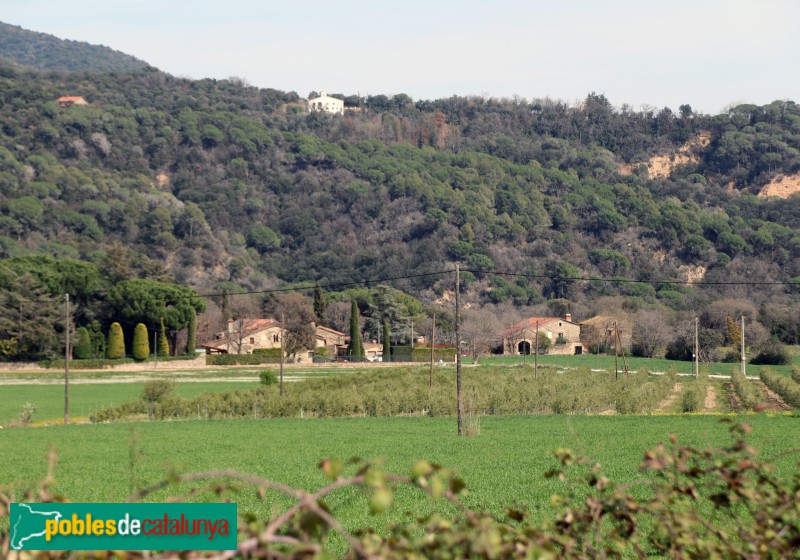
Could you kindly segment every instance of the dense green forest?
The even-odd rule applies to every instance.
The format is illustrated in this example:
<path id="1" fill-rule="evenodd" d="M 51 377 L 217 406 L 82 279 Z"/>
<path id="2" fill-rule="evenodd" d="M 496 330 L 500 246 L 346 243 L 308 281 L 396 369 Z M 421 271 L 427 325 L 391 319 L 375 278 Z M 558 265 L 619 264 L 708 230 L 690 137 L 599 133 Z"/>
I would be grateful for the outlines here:
<path id="1" fill-rule="evenodd" d="M 27 30 L 20 27 L 0 22 L 0 56 L 24 66 L 46 71 L 58 71 L 119 72 L 139 70 L 148 67 L 146 63 L 131 56 L 104 46 L 93 45 L 80 41 L 63 40 L 49 34 Z"/>
<path id="2" fill-rule="evenodd" d="M 755 196 L 773 177 L 800 173 L 800 105 L 780 100 L 765 106 L 741 105 L 715 116 L 694 113 L 688 103 L 677 110 L 616 107 L 601 94 L 589 93 L 580 107 L 549 99 L 458 97 L 416 101 L 405 95 L 345 96 L 345 116 L 307 113 L 297 93 L 251 87 L 240 79 L 187 81 L 149 67 L 101 72 L 43 72 L 4 62 L 0 66 L 0 259 L 45 255 L 94 265 L 110 283 L 134 278 L 172 282 L 204 292 L 261 290 L 298 282 L 327 285 L 412 276 L 390 284 L 430 303 L 453 286 L 451 275 L 423 275 L 463 265 L 464 296 L 469 303 L 525 306 L 556 300 L 584 306 L 604 296 L 624 296 L 635 307 L 657 306 L 674 310 L 697 310 L 720 298 L 747 300 L 755 306 L 796 311 L 800 272 L 800 195 L 782 199 Z M 652 156 L 690 155 L 667 176 L 650 176 L 646 163 Z M 81 95 L 89 105 L 60 107 L 56 98 Z M 1 43 L 0 56 L 11 57 Z"/>

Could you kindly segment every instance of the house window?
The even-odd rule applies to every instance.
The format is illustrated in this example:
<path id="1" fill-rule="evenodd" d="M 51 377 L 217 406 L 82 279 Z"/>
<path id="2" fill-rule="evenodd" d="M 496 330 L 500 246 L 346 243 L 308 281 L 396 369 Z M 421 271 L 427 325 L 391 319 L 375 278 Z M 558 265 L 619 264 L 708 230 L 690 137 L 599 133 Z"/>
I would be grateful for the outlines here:
<path id="1" fill-rule="evenodd" d="M 255 339 L 254 337 L 250 337 L 249 342 L 251 344 L 255 344 Z"/>
<path id="2" fill-rule="evenodd" d="M 279 342 L 279 336 L 280 335 L 277 334 L 273 335 L 273 342 Z"/>

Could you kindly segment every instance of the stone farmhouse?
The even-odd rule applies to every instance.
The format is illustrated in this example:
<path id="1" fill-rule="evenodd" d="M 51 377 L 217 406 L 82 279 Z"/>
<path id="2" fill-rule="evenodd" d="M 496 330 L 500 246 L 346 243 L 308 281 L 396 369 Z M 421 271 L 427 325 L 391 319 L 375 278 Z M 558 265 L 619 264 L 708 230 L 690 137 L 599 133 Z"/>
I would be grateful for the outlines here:
<path id="1" fill-rule="evenodd" d="M 549 354 L 570 355 L 584 354 L 584 346 L 580 336 L 581 329 L 579 324 L 572 322 L 571 314 L 566 314 L 566 318 L 548 317 L 531 317 L 513 325 L 501 333 L 502 340 L 503 354 L 510 355 L 517 355 L 530 354 L 536 350 L 536 334 L 537 330 L 542 333 L 551 341 L 552 345 L 548 352 Z"/>
<path id="2" fill-rule="evenodd" d="M 344 101 L 340 99 L 332 97 L 323 92 L 318 97 L 308 100 L 308 112 L 324 112 L 332 114 L 344 114 Z"/>
<path id="3" fill-rule="evenodd" d="M 249 319 L 229 320 L 227 330 L 216 334 L 213 340 L 200 346 L 209 354 L 252 354 L 255 349 L 268 349 L 281 347 L 282 326 L 280 322 L 271 318 L 264 319 Z M 333 329 L 311 323 L 315 330 L 316 343 L 315 348 L 304 349 L 295 356 L 297 362 L 306 363 L 312 362 L 316 351 L 321 348 L 327 348 L 329 355 L 335 355 L 339 347 L 344 345 L 346 335 Z"/>

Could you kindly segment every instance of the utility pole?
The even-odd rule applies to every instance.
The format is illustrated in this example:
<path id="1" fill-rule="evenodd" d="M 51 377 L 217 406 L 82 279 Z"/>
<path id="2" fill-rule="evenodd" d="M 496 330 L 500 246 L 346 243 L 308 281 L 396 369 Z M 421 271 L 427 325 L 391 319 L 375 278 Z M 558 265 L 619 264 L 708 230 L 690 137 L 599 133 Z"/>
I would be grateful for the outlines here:
<path id="1" fill-rule="evenodd" d="M 741 373 L 743 377 L 746 376 L 746 366 L 745 343 L 745 318 L 742 314 L 741 321 Z"/>
<path id="2" fill-rule="evenodd" d="M 69 423 L 69 369 L 70 347 L 70 303 L 69 294 L 65 294 L 65 400 L 64 421 L 65 425 Z"/>
<path id="3" fill-rule="evenodd" d="M 154 363 L 154 369 L 158 368 L 157 367 L 158 352 L 157 351 L 157 338 L 158 330 L 154 328 L 153 341 Z"/>
<path id="4" fill-rule="evenodd" d="M 535 334 L 535 338 L 534 345 L 535 343 L 534 364 L 534 374 L 535 380 L 538 379 L 538 365 L 539 343 L 539 322 L 537 319 L 536 326 Z"/>
<path id="5" fill-rule="evenodd" d="M 614 324 L 615 332 L 615 379 L 618 379 L 618 369 L 619 347 L 619 329 L 618 324 L 615 320 Z"/>
<path id="6" fill-rule="evenodd" d="M 458 435 L 462 436 L 463 432 L 462 409 L 462 399 L 461 388 L 462 390 L 461 351 L 460 322 L 460 277 L 459 264 L 456 265 L 455 290 L 455 328 L 457 357 L 456 368 L 457 376 L 457 413 Z"/>
<path id="7" fill-rule="evenodd" d="M 283 380 L 284 358 L 284 346 L 285 330 L 284 326 L 285 320 L 285 316 L 282 312 L 281 317 L 280 346 L 280 376 L 279 395 L 282 399 L 283 393 Z"/>
<path id="8" fill-rule="evenodd" d="M 699 377 L 699 317 L 695 317 L 695 322 L 695 377 Z"/>
<path id="9" fill-rule="evenodd" d="M 429 387 L 432 388 L 434 367 L 434 358 L 435 336 L 436 320 L 435 313 L 433 313 L 433 320 L 431 340 L 430 368 L 429 383 Z"/>

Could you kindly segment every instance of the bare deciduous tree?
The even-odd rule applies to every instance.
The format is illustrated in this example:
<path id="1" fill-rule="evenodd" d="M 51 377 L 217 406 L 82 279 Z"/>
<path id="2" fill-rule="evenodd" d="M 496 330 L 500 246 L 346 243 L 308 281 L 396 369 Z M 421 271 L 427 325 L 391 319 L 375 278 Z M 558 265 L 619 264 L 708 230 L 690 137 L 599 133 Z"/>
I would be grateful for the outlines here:
<path id="1" fill-rule="evenodd" d="M 666 313 L 660 311 L 644 309 L 638 312 L 634 319 L 634 324 L 632 336 L 632 351 L 634 355 L 645 357 L 653 357 L 666 345 L 671 333 Z"/>

